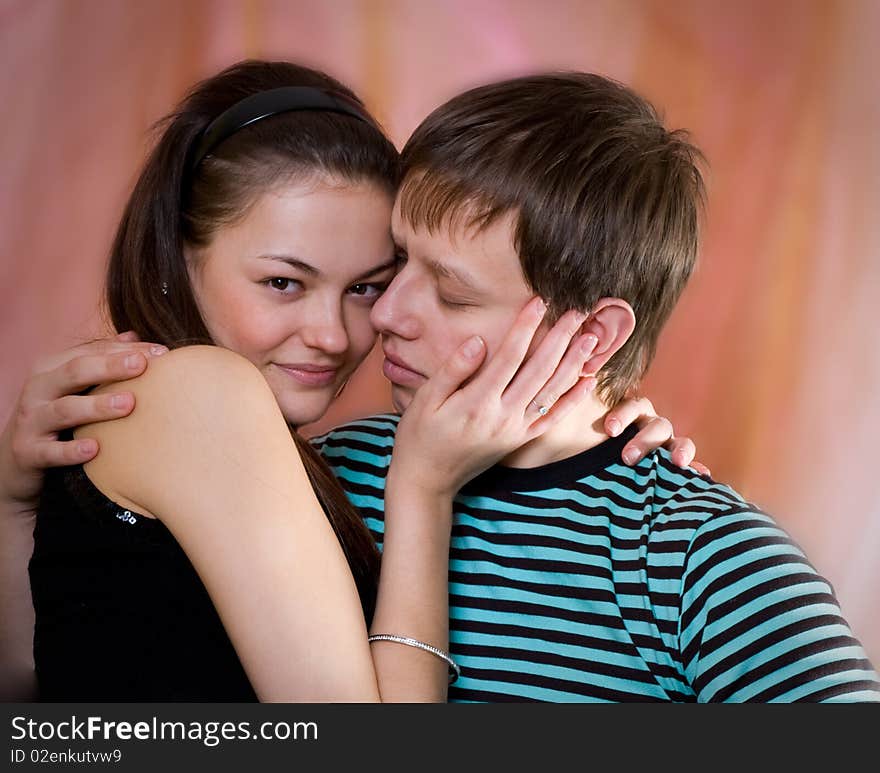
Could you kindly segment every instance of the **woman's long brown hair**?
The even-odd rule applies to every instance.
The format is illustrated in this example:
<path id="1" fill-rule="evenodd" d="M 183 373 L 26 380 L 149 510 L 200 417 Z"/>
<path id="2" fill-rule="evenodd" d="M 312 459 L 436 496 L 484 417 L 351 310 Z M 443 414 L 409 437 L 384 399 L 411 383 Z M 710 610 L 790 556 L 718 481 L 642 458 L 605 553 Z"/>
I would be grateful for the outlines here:
<path id="1" fill-rule="evenodd" d="M 236 222 L 263 191 L 280 182 L 326 176 L 352 182 L 370 181 L 393 193 L 398 183 L 399 165 L 397 150 L 378 128 L 350 116 L 316 111 L 285 112 L 243 128 L 220 145 L 192 171 L 186 170 L 190 149 L 208 124 L 225 109 L 253 93 L 286 86 L 307 86 L 335 90 L 362 104 L 350 90 L 324 73 L 289 63 L 246 60 L 196 85 L 173 113 L 159 124 L 163 131 L 146 162 L 125 209 L 111 250 L 106 293 L 107 309 L 116 331 L 133 330 L 143 339 L 171 347 L 213 342 L 199 310 L 189 280 L 183 246 L 205 246 L 219 227 Z M 326 463 L 307 441 L 291 431 L 310 480 L 341 545 L 355 579 L 368 624 L 374 610 L 379 564 L 378 549 L 357 510 L 351 505 Z"/>

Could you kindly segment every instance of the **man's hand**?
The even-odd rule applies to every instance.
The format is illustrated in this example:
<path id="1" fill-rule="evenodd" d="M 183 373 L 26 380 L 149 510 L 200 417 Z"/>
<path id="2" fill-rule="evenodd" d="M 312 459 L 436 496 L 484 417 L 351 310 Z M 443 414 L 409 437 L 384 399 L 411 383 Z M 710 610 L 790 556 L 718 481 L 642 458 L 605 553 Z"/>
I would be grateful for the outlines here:
<path id="1" fill-rule="evenodd" d="M 94 439 L 58 440 L 58 433 L 64 429 L 126 416 L 134 409 L 134 394 L 122 391 L 97 396 L 76 394 L 97 384 L 123 381 L 139 375 L 146 369 L 149 357 L 162 355 L 167 349 L 162 345 L 139 342 L 133 333 L 124 333 L 113 338 L 96 341 L 74 347 L 40 362 L 25 383 L 11 416 L 0 437 L 0 498 L 9 503 L 19 503 L 25 512 L 33 508 L 42 484 L 43 470 L 50 467 L 85 463 L 98 453 L 98 444 Z"/>

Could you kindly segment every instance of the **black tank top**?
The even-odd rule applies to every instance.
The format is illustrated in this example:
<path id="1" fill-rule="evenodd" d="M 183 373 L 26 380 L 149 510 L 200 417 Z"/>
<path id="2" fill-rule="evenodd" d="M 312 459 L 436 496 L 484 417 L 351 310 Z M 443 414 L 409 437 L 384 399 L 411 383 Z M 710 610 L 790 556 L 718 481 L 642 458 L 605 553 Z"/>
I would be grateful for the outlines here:
<path id="1" fill-rule="evenodd" d="M 36 618 L 34 654 L 40 701 L 171 701 L 238 702 L 257 699 L 206 590 L 188 558 L 167 528 L 160 522 L 122 508 L 99 492 L 80 465 L 47 471 L 34 531 L 35 546 L 29 569 Z"/>

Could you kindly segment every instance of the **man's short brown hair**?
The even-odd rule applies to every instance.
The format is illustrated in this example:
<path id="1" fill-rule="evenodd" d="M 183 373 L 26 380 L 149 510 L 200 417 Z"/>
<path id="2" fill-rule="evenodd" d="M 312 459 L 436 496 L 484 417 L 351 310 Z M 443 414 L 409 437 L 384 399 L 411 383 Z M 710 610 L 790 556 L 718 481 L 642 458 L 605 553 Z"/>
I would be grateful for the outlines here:
<path id="1" fill-rule="evenodd" d="M 547 302 L 553 318 L 574 307 L 587 313 L 601 297 L 618 297 L 627 301 L 635 311 L 636 328 L 632 336 L 604 367 L 599 378 L 600 393 L 612 406 L 636 385 L 653 356 L 658 337 L 695 264 L 704 187 L 698 164 L 702 157 L 683 131 L 667 131 L 652 106 L 628 87 L 596 74 L 562 73 L 524 77 L 474 88 L 440 106 L 417 128 L 402 152 L 404 179 L 400 194 L 401 214 L 411 225 L 436 230 L 459 226 L 482 229 L 509 212 L 515 215 L 514 241 L 527 284 Z"/>

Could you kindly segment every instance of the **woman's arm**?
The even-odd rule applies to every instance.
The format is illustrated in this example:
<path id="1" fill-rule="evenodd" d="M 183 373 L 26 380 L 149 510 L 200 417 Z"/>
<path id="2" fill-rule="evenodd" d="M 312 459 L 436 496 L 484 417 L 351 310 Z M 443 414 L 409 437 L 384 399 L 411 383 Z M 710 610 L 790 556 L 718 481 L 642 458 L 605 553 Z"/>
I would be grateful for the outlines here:
<path id="1" fill-rule="evenodd" d="M 439 676 L 429 657 L 397 669 L 396 658 L 377 660 L 378 676 L 372 660 L 358 594 L 340 546 L 316 498 L 272 392 L 258 370 L 240 356 L 216 347 L 192 347 L 171 352 L 130 383 L 138 409 L 120 421 L 82 429 L 98 439 L 104 452 L 86 466 L 90 478 L 110 498 L 141 513 L 158 517 L 167 525 L 189 557 L 205 585 L 256 692 L 262 701 L 371 701 L 379 699 L 379 686 L 400 679 L 416 687 L 417 700 L 433 698 Z M 397 545 L 390 545 L 389 561 L 403 571 L 415 563 L 446 563 L 442 547 L 419 539 L 401 523 Z M 390 604 L 412 630 L 419 630 L 422 618 L 438 614 L 429 606 L 414 605 L 397 611 L 398 601 L 391 599 Z M 388 609 L 387 586 L 396 584 L 397 569 L 383 579 L 378 606 Z M 413 552 L 402 557 L 404 546 Z"/>
<path id="2" fill-rule="evenodd" d="M 412 485 L 392 463 L 386 483 L 383 553 L 376 609 L 369 633 L 405 636 L 446 651 L 448 646 L 448 570 L 452 512 L 450 499 Z M 449 680 L 447 663 L 429 652 L 388 640 L 373 642 L 372 648 L 382 702 L 445 702 Z"/>

